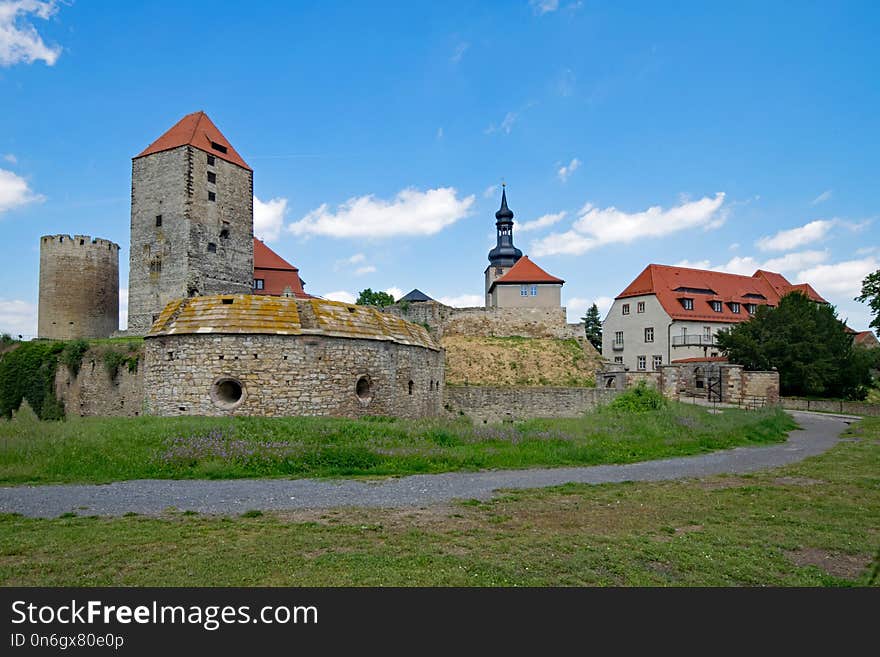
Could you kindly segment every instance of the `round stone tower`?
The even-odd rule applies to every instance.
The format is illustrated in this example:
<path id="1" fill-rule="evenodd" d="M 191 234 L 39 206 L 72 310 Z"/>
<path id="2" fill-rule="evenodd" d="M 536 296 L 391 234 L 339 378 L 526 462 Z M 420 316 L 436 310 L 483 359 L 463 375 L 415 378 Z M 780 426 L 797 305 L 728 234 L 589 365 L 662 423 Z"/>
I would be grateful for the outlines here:
<path id="1" fill-rule="evenodd" d="M 38 333 L 40 338 L 61 339 L 94 338 L 108 337 L 118 329 L 119 295 L 119 246 L 107 240 L 83 235 L 47 235 L 40 238 Z"/>

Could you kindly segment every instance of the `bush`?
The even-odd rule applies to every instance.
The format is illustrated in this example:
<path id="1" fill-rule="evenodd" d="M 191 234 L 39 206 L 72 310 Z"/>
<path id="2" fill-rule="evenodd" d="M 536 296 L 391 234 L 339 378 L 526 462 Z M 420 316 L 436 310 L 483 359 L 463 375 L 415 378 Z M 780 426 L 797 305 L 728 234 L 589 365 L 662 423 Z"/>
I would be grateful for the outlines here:
<path id="1" fill-rule="evenodd" d="M 640 381 L 636 386 L 628 390 L 615 398 L 609 406 L 613 410 L 631 413 L 640 413 L 664 409 L 667 405 L 667 400 L 656 390 L 646 385 L 645 381 Z"/>
<path id="2" fill-rule="evenodd" d="M 61 362 L 64 363 L 72 376 L 76 377 L 79 373 L 84 355 L 89 349 L 89 345 L 87 341 L 83 340 L 74 340 L 66 344 L 66 345 L 61 353 L 60 358 Z"/>
<path id="3" fill-rule="evenodd" d="M 25 398 L 40 420 L 62 419 L 64 414 L 63 405 L 55 398 L 54 383 L 59 356 L 64 348 L 64 343 L 56 342 L 32 341 L 21 343 L 17 348 L 6 354 L 0 362 L 0 417 L 11 417 Z"/>

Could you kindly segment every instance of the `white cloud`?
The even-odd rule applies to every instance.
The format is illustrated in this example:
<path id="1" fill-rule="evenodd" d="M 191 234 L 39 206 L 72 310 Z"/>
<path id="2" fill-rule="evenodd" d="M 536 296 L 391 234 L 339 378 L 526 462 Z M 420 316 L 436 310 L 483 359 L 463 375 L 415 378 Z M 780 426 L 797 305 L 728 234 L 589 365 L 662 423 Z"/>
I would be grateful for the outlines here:
<path id="1" fill-rule="evenodd" d="M 35 304 L 20 300 L 0 299 L 0 333 L 8 333 L 14 336 L 22 335 L 26 338 L 36 337 L 37 331 L 37 308 Z"/>
<path id="2" fill-rule="evenodd" d="M 558 169 L 557 174 L 559 178 L 562 182 L 566 182 L 570 175 L 581 166 L 581 162 L 578 158 L 573 158 L 568 165 L 563 165 Z"/>
<path id="3" fill-rule="evenodd" d="M 46 20 L 57 12 L 58 4 L 57 0 L 4 0 L 0 5 L 0 66 L 10 66 L 20 63 L 30 63 L 41 60 L 50 66 L 54 65 L 61 52 L 60 46 L 47 46 L 33 24 L 27 19 L 31 16 Z"/>
<path id="4" fill-rule="evenodd" d="M 437 299 L 440 303 L 453 307 L 480 307 L 484 306 L 485 298 L 483 295 L 471 294 L 460 294 L 462 295 L 450 296 L 442 296 Z"/>
<path id="5" fill-rule="evenodd" d="M 253 201 L 254 223 L 254 232 L 255 236 L 264 241 L 273 241 L 279 238 L 283 224 L 284 217 L 286 213 L 288 200 L 285 198 L 277 198 L 264 202 L 254 196 Z"/>
<path id="6" fill-rule="evenodd" d="M 816 220 L 796 228 L 779 231 L 775 235 L 762 237 L 755 243 L 760 250 L 790 250 L 822 239 L 836 222 L 832 220 Z"/>
<path id="7" fill-rule="evenodd" d="M 128 304 L 129 298 L 128 287 L 119 289 L 119 317 L 118 321 L 120 330 L 126 330 L 127 326 Z"/>
<path id="8" fill-rule="evenodd" d="M 559 0 L 529 0 L 536 14 L 542 15 L 553 12 L 559 9 Z"/>
<path id="9" fill-rule="evenodd" d="M 535 220 L 523 223 L 515 222 L 515 230 L 522 232 L 527 232 L 541 229 L 556 224 L 568 214 L 564 211 L 562 211 L 557 213 L 544 215 Z"/>
<path id="10" fill-rule="evenodd" d="M 0 169 L 0 214 L 6 211 L 34 202 L 41 202 L 45 197 L 33 193 L 30 189 L 25 179 L 8 170 Z"/>
<path id="11" fill-rule="evenodd" d="M 388 294 L 389 294 L 396 300 L 404 296 L 404 292 L 400 288 L 392 286 L 384 290 Z"/>
<path id="12" fill-rule="evenodd" d="M 348 291 L 340 290 L 324 293 L 322 297 L 329 300 L 338 301 L 351 304 L 355 303 L 357 297 Z"/>
<path id="13" fill-rule="evenodd" d="M 642 212 L 626 213 L 614 207 L 602 209 L 586 204 L 579 213 L 571 229 L 563 233 L 554 233 L 534 242 L 530 249 L 535 256 L 562 254 L 578 255 L 602 245 L 614 243 L 627 243 L 644 238 L 657 238 L 688 229 L 700 228 L 709 229 L 719 227 L 727 217 L 724 205 L 725 193 L 719 192 L 713 197 L 705 197 L 696 201 L 683 201 L 680 205 L 667 209 L 655 205 Z"/>
<path id="14" fill-rule="evenodd" d="M 740 245 L 739 243 L 733 243 L 728 246 L 729 250 L 734 251 L 738 249 L 739 249 Z"/>
<path id="15" fill-rule="evenodd" d="M 488 126 L 484 131 L 485 134 L 493 134 L 499 132 L 503 132 L 509 135 L 518 117 L 518 112 L 507 112 L 507 113 L 499 125 L 493 123 Z"/>
<path id="16" fill-rule="evenodd" d="M 601 317 L 604 317 L 610 309 L 613 302 L 613 298 L 608 296 L 600 296 L 592 299 L 576 297 L 569 298 L 564 305 L 567 311 L 568 322 L 577 323 L 581 322 L 589 307 L 594 303 L 596 304 Z"/>
<path id="17" fill-rule="evenodd" d="M 713 266 L 709 260 L 702 260 L 696 261 L 682 260 L 674 265 L 677 266 L 751 276 L 756 270 L 761 269 L 782 273 L 793 273 L 802 269 L 824 262 L 828 258 L 828 253 L 824 251 L 804 251 L 791 253 L 762 262 L 751 256 L 737 256 L 730 259 L 727 263 Z"/>
<path id="18" fill-rule="evenodd" d="M 361 253 L 358 253 L 353 255 L 343 262 L 350 264 L 356 264 L 364 262 L 366 258 L 365 254 Z"/>
<path id="19" fill-rule="evenodd" d="M 467 215 L 475 199 L 474 195 L 459 199 L 454 188 L 449 187 L 428 190 L 424 192 L 410 188 L 403 190 L 390 202 L 370 195 L 349 199 L 332 212 L 325 203 L 299 220 L 286 228 L 295 235 L 319 235 L 337 238 L 384 238 L 398 236 L 423 236 L 434 235 Z"/>
<path id="20" fill-rule="evenodd" d="M 462 42 L 457 44 L 450 59 L 453 64 L 458 64 L 461 60 L 468 49 L 470 44 L 466 42 Z"/>
<path id="21" fill-rule="evenodd" d="M 880 269 L 880 262 L 876 258 L 870 257 L 864 259 L 845 261 L 832 264 L 824 264 L 803 270 L 797 274 L 796 281 L 800 283 L 809 283 L 821 294 L 842 295 L 848 298 L 853 298 L 860 293 L 862 280 L 869 274 Z"/>
<path id="22" fill-rule="evenodd" d="M 811 203 L 811 205 L 816 205 L 822 203 L 831 199 L 833 195 L 833 190 L 826 190 L 816 197 Z"/>
<path id="23" fill-rule="evenodd" d="M 368 266 L 363 266 L 356 269 L 354 273 L 356 276 L 360 276 L 375 272 L 377 271 L 376 267 L 371 265 L 366 265 Z"/>
<path id="24" fill-rule="evenodd" d="M 17 158 L 14 154 L 10 153 L 3 155 L 3 160 L 9 163 L 14 165 L 18 162 Z"/>
<path id="25" fill-rule="evenodd" d="M 484 190 L 483 194 L 483 198 L 491 198 L 495 196 L 499 187 L 498 185 L 491 185 Z"/>
<path id="26" fill-rule="evenodd" d="M 876 252 L 878 247 L 874 246 L 867 247 L 863 247 L 856 250 L 856 255 L 867 255 Z"/>

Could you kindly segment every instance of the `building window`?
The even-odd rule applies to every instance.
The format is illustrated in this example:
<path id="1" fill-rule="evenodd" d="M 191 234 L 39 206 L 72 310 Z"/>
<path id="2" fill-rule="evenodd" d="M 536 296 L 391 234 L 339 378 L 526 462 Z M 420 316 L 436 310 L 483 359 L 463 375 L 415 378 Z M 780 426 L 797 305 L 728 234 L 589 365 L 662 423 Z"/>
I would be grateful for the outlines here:
<path id="1" fill-rule="evenodd" d="M 616 344 L 620 344 L 622 345 L 624 341 L 623 332 L 624 331 L 617 331 L 614 335 L 614 341 Z"/>
<path id="2" fill-rule="evenodd" d="M 721 301 L 711 301 L 710 303 L 713 311 L 716 312 L 722 312 L 722 305 Z"/>
<path id="3" fill-rule="evenodd" d="M 208 243 L 207 246 L 207 251 L 210 253 L 216 253 L 217 248 L 215 243 Z"/>
<path id="4" fill-rule="evenodd" d="M 495 270 L 495 275 L 497 276 L 501 276 L 503 273 L 503 268 L 500 267 L 496 267 Z"/>
<path id="5" fill-rule="evenodd" d="M 626 315 L 630 314 L 630 304 L 623 304 L 622 307 L 622 315 Z"/>
<path id="6" fill-rule="evenodd" d="M 646 343 L 654 341 L 654 331 L 653 327 L 648 327 L 644 329 L 644 338 Z"/>
<path id="7" fill-rule="evenodd" d="M 156 215 L 155 219 L 155 223 L 156 227 L 161 227 L 162 225 L 162 215 Z"/>
<path id="8" fill-rule="evenodd" d="M 211 141 L 211 148 L 219 152 L 226 154 L 228 151 L 227 147 L 213 141 Z"/>
<path id="9" fill-rule="evenodd" d="M 536 285 L 532 285 L 530 289 L 530 292 L 531 296 L 537 296 L 538 292 L 538 286 Z"/>
<path id="10" fill-rule="evenodd" d="M 221 239 L 228 239 L 230 234 L 228 229 L 222 229 L 219 235 Z"/>
<path id="11" fill-rule="evenodd" d="M 637 369 L 640 371 L 646 371 L 646 356 L 638 356 L 637 359 Z"/>
<path id="12" fill-rule="evenodd" d="M 638 302 L 637 305 L 637 313 L 644 313 L 645 311 L 645 302 Z"/>
<path id="13" fill-rule="evenodd" d="M 614 363 L 617 364 L 623 364 L 623 357 L 621 356 L 615 356 L 614 359 Z"/>
<path id="14" fill-rule="evenodd" d="M 694 305 L 693 300 L 692 298 L 685 298 L 681 300 L 682 305 L 685 310 L 692 310 L 694 309 Z"/>
<path id="15" fill-rule="evenodd" d="M 216 196 L 215 192 L 211 191 L 209 191 L 208 194 L 208 199 L 210 202 L 214 202 L 216 200 Z"/>
<path id="16" fill-rule="evenodd" d="M 712 335 L 712 328 L 709 326 L 704 326 L 703 328 L 703 332 L 704 338 L 708 340 L 711 339 Z"/>
<path id="17" fill-rule="evenodd" d="M 520 295 L 524 297 L 528 296 L 528 286 L 523 284 L 521 287 L 520 291 Z"/>
<path id="18" fill-rule="evenodd" d="M 738 314 L 740 313 L 740 303 L 735 302 L 731 302 L 730 305 L 731 312 Z"/>
<path id="19" fill-rule="evenodd" d="M 257 290 L 263 290 L 264 288 L 264 279 L 254 279 L 254 289 Z"/>
<path id="20" fill-rule="evenodd" d="M 216 183 L 216 173 L 210 171 L 208 172 L 207 173 L 207 181 L 210 183 Z"/>
<path id="21" fill-rule="evenodd" d="M 652 369 L 655 370 L 659 370 L 659 369 L 662 364 L 662 356 L 660 355 L 654 355 L 652 358 Z"/>
<path id="22" fill-rule="evenodd" d="M 749 314 L 755 314 L 756 310 L 756 304 L 750 303 L 746 305 L 746 309 Z"/>
<path id="23" fill-rule="evenodd" d="M 216 165 L 215 164 L 215 156 L 209 154 L 208 156 L 207 154 L 207 165 L 212 166 Z"/>

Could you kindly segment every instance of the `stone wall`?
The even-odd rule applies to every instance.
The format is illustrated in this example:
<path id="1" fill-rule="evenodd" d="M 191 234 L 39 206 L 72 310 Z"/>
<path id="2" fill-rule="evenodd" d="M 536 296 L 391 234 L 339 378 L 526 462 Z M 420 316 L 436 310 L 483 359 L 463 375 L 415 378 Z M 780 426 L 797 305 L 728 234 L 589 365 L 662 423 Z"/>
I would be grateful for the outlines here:
<path id="1" fill-rule="evenodd" d="M 509 337 L 513 336 L 567 339 L 584 337 L 583 324 L 568 324 L 565 308 L 558 307 L 548 308 L 453 308 L 434 301 L 405 304 L 396 304 L 383 310 L 411 322 L 426 325 L 439 338 L 445 335 L 459 335 L 473 337 Z"/>
<path id="2" fill-rule="evenodd" d="M 462 414 L 477 422 L 488 423 L 506 421 L 516 421 L 539 417 L 576 417 L 603 404 L 609 403 L 621 391 L 592 388 L 526 387 L 448 386 L 444 394 L 444 408 L 448 415 L 455 416 Z"/>
<path id="3" fill-rule="evenodd" d="M 134 159 L 132 165 L 131 218 L 128 331 L 133 335 L 143 335 L 148 331 L 155 318 L 168 303 L 177 298 L 218 293 L 251 293 L 253 283 L 253 173 L 216 156 L 213 165 L 208 165 L 208 153 L 190 146 L 182 146 Z M 215 174 L 216 182 L 208 182 L 208 172 Z M 215 194 L 215 200 L 209 200 L 209 193 Z"/>
<path id="4" fill-rule="evenodd" d="M 880 404 L 872 404 L 864 402 L 824 399 L 805 399 L 789 397 L 783 397 L 778 400 L 782 407 L 787 409 L 845 414 L 863 416 L 880 416 Z"/>
<path id="5" fill-rule="evenodd" d="M 137 370 L 131 373 L 126 366 L 120 367 L 112 380 L 103 360 L 103 353 L 93 349 L 85 354 L 78 375 L 74 377 L 65 365 L 59 363 L 55 379 L 56 397 L 64 403 L 66 416 L 137 416 L 143 414 L 144 378 L 143 355 L 141 351 Z"/>
<path id="6" fill-rule="evenodd" d="M 352 339 L 318 335 L 235 335 L 186 334 L 149 337 L 145 339 L 145 395 L 147 412 L 158 415 L 179 415 L 342 416 L 387 415 L 413 418 L 438 415 L 441 410 L 444 375 L 443 352 L 423 347 L 368 339 Z M 240 398 L 232 404 L 228 395 L 228 385 L 240 385 Z"/>
<path id="7" fill-rule="evenodd" d="M 47 235 L 40 238 L 39 300 L 38 313 L 38 337 L 63 340 L 86 338 L 107 338 L 119 328 L 119 290 L 118 245 L 107 240 L 83 235 Z"/>
<path id="8" fill-rule="evenodd" d="M 658 376 L 658 387 L 668 399 L 707 398 L 709 381 L 713 377 L 720 377 L 720 387 L 721 401 L 727 403 L 755 406 L 775 404 L 779 401 L 779 376 L 777 371 L 746 371 L 742 366 L 727 363 L 697 362 L 661 366 Z M 631 373 L 627 372 L 628 379 Z"/>

